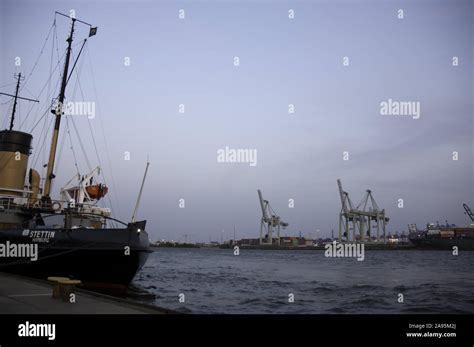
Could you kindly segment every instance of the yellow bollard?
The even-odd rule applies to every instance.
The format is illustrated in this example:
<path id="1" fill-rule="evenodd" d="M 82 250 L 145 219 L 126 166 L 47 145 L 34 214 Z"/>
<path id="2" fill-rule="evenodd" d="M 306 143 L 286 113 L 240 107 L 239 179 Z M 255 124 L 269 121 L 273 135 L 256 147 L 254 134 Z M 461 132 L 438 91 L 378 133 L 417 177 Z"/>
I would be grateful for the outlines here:
<path id="1" fill-rule="evenodd" d="M 47 278 L 48 282 L 51 282 L 53 285 L 53 290 L 52 297 L 56 299 L 60 298 L 61 297 L 59 281 L 68 280 L 70 279 L 66 277 L 60 277 L 52 276 Z"/>
<path id="2" fill-rule="evenodd" d="M 58 281 L 59 289 L 59 294 L 63 301 L 69 301 L 70 294 L 72 293 L 75 286 L 81 284 L 81 282 L 82 281 L 78 280 L 63 279 Z"/>

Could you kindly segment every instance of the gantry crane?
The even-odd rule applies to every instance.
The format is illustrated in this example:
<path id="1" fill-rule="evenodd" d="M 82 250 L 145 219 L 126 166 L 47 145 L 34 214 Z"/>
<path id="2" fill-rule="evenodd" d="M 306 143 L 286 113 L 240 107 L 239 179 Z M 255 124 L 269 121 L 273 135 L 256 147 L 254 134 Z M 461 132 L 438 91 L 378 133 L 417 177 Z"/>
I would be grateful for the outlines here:
<path id="1" fill-rule="evenodd" d="M 371 241 L 372 239 L 372 228 L 376 228 L 376 238 L 379 243 L 381 234 L 383 235 L 384 242 L 386 242 L 386 225 L 390 219 L 385 216 L 385 210 L 379 208 L 372 195 L 371 190 L 366 190 L 366 194 L 359 204 L 355 208 L 351 201 L 347 192 L 343 191 L 342 187 L 341 180 L 337 178 L 337 182 L 342 206 L 339 221 L 339 240 L 342 241 L 343 236 L 346 241 L 356 241 L 357 237 L 362 242 L 366 240 Z"/>
<path id="2" fill-rule="evenodd" d="M 358 217 L 352 212 L 354 209 L 352 202 L 349 197 L 349 194 L 343 190 L 341 180 L 337 178 L 337 183 L 338 185 L 341 202 L 342 207 L 341 208 L 339 222 L 339 241 L 342 241 L 343 236 L 347 242 L 350 240 L 351 230 L 352 232 L 353 240 L 355 239 L 354 235 L 357 234 L 356 229 L 358 229 L 359 224 L 358 221 Z"/>
<path id="3" fill-rule="evenodd" d="M 464 202 L 463 207 L 465 210 L 465 214 L 467 214 L 473 223 L 474 221 L 474 215 L 470 208 L 467 204 L 466 205 Z"/>
<path id="4" fill-rule="evenodd" d="M 277 245 L 280 245 L 280 230 L 281 228 L 285 229 L 289 224 L 281 220 L 280 216 L 276 215 L 275 211 L 271 207 L 268 200 L 264 200 L 262 194 L 260 190 L 258 190 L 259 201 L 261 206 L 262 214 L 260 229 L 260 245 L 273 245 L 273 233 L 276 232 L 277 236 Z"/>

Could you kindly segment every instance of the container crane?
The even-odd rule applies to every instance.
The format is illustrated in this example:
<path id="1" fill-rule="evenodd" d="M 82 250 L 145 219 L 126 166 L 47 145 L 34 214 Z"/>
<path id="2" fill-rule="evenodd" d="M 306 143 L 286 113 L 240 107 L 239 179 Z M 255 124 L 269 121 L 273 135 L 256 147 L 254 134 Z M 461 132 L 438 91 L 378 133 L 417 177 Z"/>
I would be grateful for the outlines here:
<path id="1" fill-rule="evenodd" d="M 470 208 L 467 204 L 466 205 L 464 202 L 463 207 L 465 210 L 465 214 L 467 214 L 473 223 L 474 221 L 474 215 Z"/>
<path id="2" fill-rule="evenodd" d="M 262 213 L 260 228 L 260 245 L 273 245 L 273 233 L 276 232 L 277 238 L 277 244 L 280 245 L 280 230 L 281 228 L 285 229 L 289 224 L 281 220 L 280 216 L 276 215 L 275 211 L 272 208 L 268 200 L 264 200 L 262 194 L 261 190 L 258 190 L 258 195 Z"/>
<path id="3" fill-rule="evenodd" d="M 357 237 L 361 241 L 372 240 L 372 228 L 376 228 L 376 238 L 379 243 L 381 234 L 383 235 L 384 242 L 386 242 L 386 225 L 390 219 L 385 216 L 385 210 L 379 208 L 372 194 L 371 190 L 367 190 L 365 195 L 359 204 L 355 208 L 349 197 L 349 194 L 342 189 L 342 184 L 340 179 L 337 179 L 337 182 L 342 206 L 339 218 L 339 240 L 342 241 L 343 236 L 346 241 L 356 241 Z"/>

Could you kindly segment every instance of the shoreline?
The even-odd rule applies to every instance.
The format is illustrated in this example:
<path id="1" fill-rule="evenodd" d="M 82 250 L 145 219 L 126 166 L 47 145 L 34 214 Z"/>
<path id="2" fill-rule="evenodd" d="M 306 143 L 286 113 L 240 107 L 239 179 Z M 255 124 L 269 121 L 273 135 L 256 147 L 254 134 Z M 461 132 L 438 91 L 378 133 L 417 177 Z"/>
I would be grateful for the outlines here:
<path id="1" fill-rule="evenodd" d="M 296 250 L 299 251 L 324 251 L 326 250 L 325 246 L 296 247 L 290 246 L 263 246 L 241 245 L 236 245 L 241 250 L 267 250 L 290 251 Z M 414 245 L 408 244 L 396 245 L 374 244 L 365 243 L 364 246 L 365 250 L 425 250 L 422 248 L 418 248 Z M 150 245 L 151 250 L 156 250 L 161 248 L 174 249 L 222 249 L 233 250 L 234 245 L 206 246 L 200 246 L 196 245 L 192 247 L 182 246 L 158 246 Z"/>

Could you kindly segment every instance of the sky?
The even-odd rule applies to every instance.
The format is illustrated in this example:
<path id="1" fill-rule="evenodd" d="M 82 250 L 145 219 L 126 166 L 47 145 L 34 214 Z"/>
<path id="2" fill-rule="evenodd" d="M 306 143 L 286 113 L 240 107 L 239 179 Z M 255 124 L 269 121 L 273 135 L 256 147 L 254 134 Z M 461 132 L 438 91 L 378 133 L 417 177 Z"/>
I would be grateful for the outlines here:
<path id="1" fill-rule="evenodd" d="M 77 116 L 67 124 L 63 118 L 54 194 L 75 174 L 75 161 L 82 175 L 100 163 L 110 190 L 108 203 L 117 218 L 130 221 L 147 160 L 151 162 L 137 218 L 148 220 L 147 228 L 151 239 L 200 241 L 231 239 L 236 229 L 236 238 L 258 237 L 261 216 L 257 188 L 289 226 L 282 234 L 326 237 L 337 232 L 341 204 L 336 181 L 338 177 L 356 205 L 368 188 L 390 219 L 387 232 L 407 230 L 407 224 L 416 223 L 420 229 L 429 222 L 470 223 L 461 205 L 468 202 L 474 209 L 473 82 L 474 5 L 472 1 L 144 1 L 64 1 L 0 0 L 0 92 L 14 92 L 14 74 L 21 72 L 28 76 L 20 93 L 27 98 L 40 98 L 39 105 L 20 101 L 16 129 L 34 132 L 33 153 L 30 160 L 44 177 L 45 153 L 51 139 L 41 132 L 53 116 L 41 117 L 58 93 L 57 83 L 62 64 L 54 68 L 65 51 L 69 19 L 56 16 L 57 44 L 54 33 L 45 42 L 57 11 L 69 14 L 73 9 L 77 18 L 98 27 L 97 35 L 89 39 L 66 91 L 68 100 L 93 102 L 96 107 L 96 118 Z M 257 164 L 218 162 L 217 151 L 224 148 L 257 150 Z M 382 115 L 380 104 L 389 100 L 420 105 L 419 119 L 411 115 Z M 0 101 L 0 126 L 5 129 L 11 110 L 11 99 L 1 96 Z M 76 57 L 89 27 L 77 24 L 72 51 Z M 289 104 L 294 105 L 294 113 L 289 113 Z M 51 67 L 55 70 L 48 85 Z M 21 66 L 15 64 L 20 56 Z"/>

